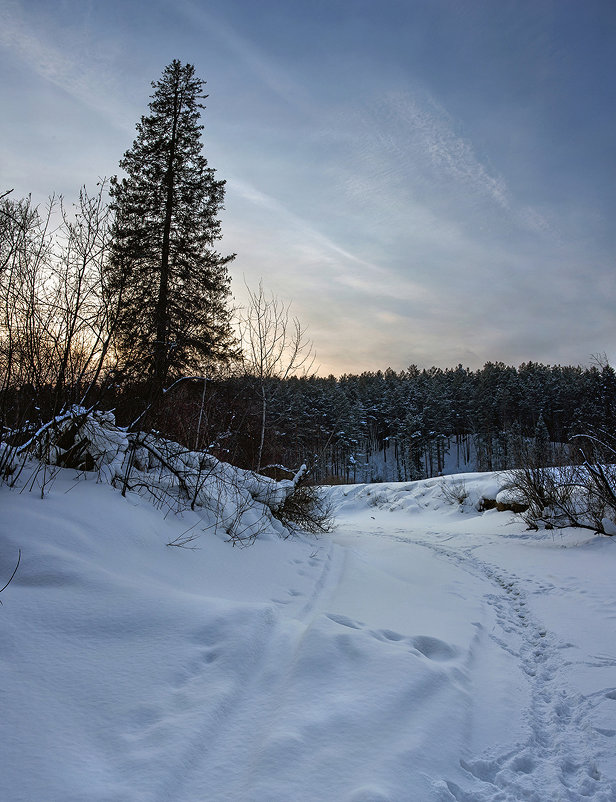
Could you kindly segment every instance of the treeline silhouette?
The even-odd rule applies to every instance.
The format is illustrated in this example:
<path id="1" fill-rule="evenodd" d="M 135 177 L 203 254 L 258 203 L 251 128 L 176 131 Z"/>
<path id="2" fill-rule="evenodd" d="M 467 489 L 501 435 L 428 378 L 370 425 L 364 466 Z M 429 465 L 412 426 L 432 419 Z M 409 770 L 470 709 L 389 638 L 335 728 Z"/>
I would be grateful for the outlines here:
<path id="1" fill-rule="evenodd" d="M 497 470 L 519 467 L 526 461 L 528 443 L 533 443 L 547 465 L 577 461 L 574 435 L 614 431 L 616 420 L 616 373 L 606 360 L 590 366 L 552 366 L 529 362 L 515 368 L 499 362 L 487 364 L 475 371 L 462 367 L 376 371 L 338 377 L 267 378 L 268 412 L 261 464 L 275 474 L 277 465 L 293 467 L 307 461 L 314 483 L 418 479 L 436 475 L 444 471 Z M 210 451 L 219 457 L 244 468 L 256 468 L 262 427 L 261 386 L 253 376 L 244 373 L 183 382 L 150 413 L 152 426 L 171 438 Z M 115 387 L 105 403 L 114 407 L 120 423 L 127 426 L 145 407 L 146 386 L 129 383 Z"/>

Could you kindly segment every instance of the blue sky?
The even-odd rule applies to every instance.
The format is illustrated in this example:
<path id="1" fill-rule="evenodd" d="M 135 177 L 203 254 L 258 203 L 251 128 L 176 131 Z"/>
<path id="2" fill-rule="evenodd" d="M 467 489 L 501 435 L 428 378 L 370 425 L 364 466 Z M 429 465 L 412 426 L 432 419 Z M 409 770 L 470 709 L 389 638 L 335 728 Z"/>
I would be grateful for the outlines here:
<path id="1" fill-rule="evenodd" d="M 0 186 L 42 201 L 53 191 L 73 200 L 81 186 L 118 172 L 118 161 L 134 139 L 134 125 L 147 108 L 151 84 L 174 57 L 194 64 L 208 91 L 204 138 L 206 158 L 227 183 L 222 251 L 238 253 L 231 270 L 237 303 L 244 301 L 243 281 L 254 288 L 260 279 L 296 312 L 314 342 L 321 374 L 406 367 L 411 364 L 480 367 L 485 361 L 583 363 L 601 351 L 616 361 L 616 157 L 616 6 L 612 0 L 319 0 L 104 0 L 2 0 L 0 7 Z"/>

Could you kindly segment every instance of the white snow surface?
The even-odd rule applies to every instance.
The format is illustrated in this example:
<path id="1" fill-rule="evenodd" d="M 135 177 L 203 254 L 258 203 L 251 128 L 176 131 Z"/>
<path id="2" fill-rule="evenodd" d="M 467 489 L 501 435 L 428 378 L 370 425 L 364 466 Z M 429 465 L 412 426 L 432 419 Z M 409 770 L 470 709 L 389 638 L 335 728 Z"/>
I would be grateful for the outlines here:
<path id="1" fill-rule="evenodd" d="M 163 802 L 368 802 L 616 800 L 616 540 L 574 530 L 527 532 L 519 515 L 477 510 L 481 497 L 495 498 L 502 484 L 495 474 L 461 476 L 468 496 L 462 505 L 444 498 L 441 478 L 412 483 L 344 486 L 328 490 L 337 510 L 338 528 L 330 535 L 281 540 L 275 532 L 242 549 L 203 532 L 190 549 L 165 545 L 187 530 L 199 532 L 199 514 L 167 515 L 133 492 L 124 497 L 110 486 L 62 469 L 46 495 L 0 487 L 0 586 L 9 577 L 21 548 L 22 560 L 14 580 L 0 596 L 0 672 L 1 706 L 0 799 L 6 802 Z"/>

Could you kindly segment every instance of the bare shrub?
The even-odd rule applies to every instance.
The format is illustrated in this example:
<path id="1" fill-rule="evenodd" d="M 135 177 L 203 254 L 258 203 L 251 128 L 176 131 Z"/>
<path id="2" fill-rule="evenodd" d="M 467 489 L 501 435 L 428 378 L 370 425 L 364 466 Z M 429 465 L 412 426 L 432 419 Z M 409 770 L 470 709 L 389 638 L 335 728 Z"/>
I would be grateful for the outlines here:
<path id="1" fill-rule="evenodd" d="M 522 515 L 529 528 L 536 529 L 540 527 L 553 528 L 574 527 L 588 529 L 599 534 L 612 535 L 616 533 L 616 471 L 614 467 L 588 463 L 581 465 L 548 468 L 528 466 L 507 473 L 507 489 L 512 491 L 517 500 L 528 507 Z"/>
<path id="2" fill-rule="evenodd" d="M 83 187 L 76 205 L 69 210 L 60 199 L 52 197 L 43 213 L 31 205 L 30 199 L 20 201 L 0 200 L 0 423 L 5 441 L 21 430 L 34 431 L 45 422 L 63 413 L 73 404 L 85 404 L 99 397 L 103 380 L 112 367 L 111 344 L 115 314 L 107 299 L 104 283 L 104 270 L 110 243 L 110 217 L 105 201 L 106 183 L 103 179 L 92 196 Z"/>
<path id="3" fill-rule="evenodd" d="M 441 482 L 440 490 L 442 495 L 448 503 L 461 505 L 467 500 L 469 493 L 463 478 L 452 477 Z"/>
<path id="4" fill-rule="evenodd" d="M 278 508 L 273 514 L 290 532 L 304 531 L 313 534 L 323 534 L 331 531 L 334 527 L 333 509 L 323 490 L 319 487 L 303 483 L 296 486 L 294 490 Z"/>

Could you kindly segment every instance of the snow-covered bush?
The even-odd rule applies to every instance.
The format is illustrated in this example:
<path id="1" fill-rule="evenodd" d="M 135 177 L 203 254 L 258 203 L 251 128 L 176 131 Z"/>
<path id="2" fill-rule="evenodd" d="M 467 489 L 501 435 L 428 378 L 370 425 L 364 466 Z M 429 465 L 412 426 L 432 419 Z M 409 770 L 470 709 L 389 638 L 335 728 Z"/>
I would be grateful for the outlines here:
<path id="1" fill-rule="evenodd" d="M 550 528 L 581 527 L 606 535 L 616 535 L 616 466 L 586 463 L 584 465 L 566 466 L 550 468 L 530 466 L 508 472 L 505 493 L 517 503 L 527 508 L 521 513 L 529 528 L 536 529 L 540 527 Z"/>
<path id="2" fill-rule="evenodd" d="M 443 496 L 449 503 L 462 505 L 470 495 L 464 479 L 454 476 L 442 481 L 440 490 Z"/>
<path id="3" fill-rule="evenodd" d="M 291 478 L 278 481 L 225 463 L 207 453 L 193 451 L 150 432 L 129 432 L 117 426 L 113 414 L 74 406 L 35 432 L 20 447 L 11 449 L 11 466 L 33 457 L 40 472 L 42 466 L 54 466 L 97 472 L 100 479 L 120 489 L 123 495 L 129 490 L 147 496 L 156 504 L 174 512 L 197 508 L 209 513 L 215 529 L 220 530 L 233 542 L 250 542 L 267 529 L 277 531 L 280 536 L 287 536 L 290 529 L 314 532 L 329 530 L 329 514 L 317 492 L 297 487 L 306 471 L 305 464 Z M 40 488 L 44 493 L 46 478 Z"/>
<path id="4" fill-rule="evenodd" d="M 274 514 L 289 531 L 304 531 L 313 534 L 327 533 L 333 529 L 333 510 L 331 501 L 321 488 L 305 484 L 299 484 L 292 493 L 288 495 Z"/>

